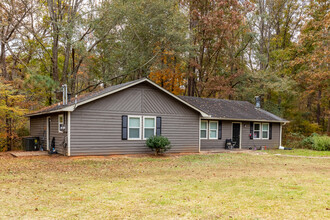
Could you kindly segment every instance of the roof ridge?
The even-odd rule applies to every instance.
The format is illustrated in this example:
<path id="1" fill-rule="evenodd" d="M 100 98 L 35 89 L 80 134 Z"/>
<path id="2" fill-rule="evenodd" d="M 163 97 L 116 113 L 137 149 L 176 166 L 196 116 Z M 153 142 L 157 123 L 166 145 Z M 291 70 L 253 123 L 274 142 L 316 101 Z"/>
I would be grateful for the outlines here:
<path id="1" fill-rule="evenodd" d="M 140 81 L 142 81 L 146 79 L 148 79 L 144 77 L 139 79 L 138 79 L 119 84 L 113 85 L 110 86 L 97 91 L 90 92 L 83 94 L 82 94 L 77 97 L 77 101 L 78 101 L 85 98 L 93 97 L 93 95 L 96 95 L 96 97 L 98 93 L 108 92 L 112 89 L 116 87 L 126 86 L 127 85 Z M 74 105 L 75 103 L 75 97 L 71 97 L 69 101 L 68 99 L 68 104 L 64 105 L 63 104 L 62 105 L 63 101 L 57 102 L 49 106 L 46 106 L 38 110 L 33 111 L 27 114 L 27 115 L 38 114 L 36 113 L 41 113 L 49 109 L 51 109 L 57 107 L 69 107 Z"/>

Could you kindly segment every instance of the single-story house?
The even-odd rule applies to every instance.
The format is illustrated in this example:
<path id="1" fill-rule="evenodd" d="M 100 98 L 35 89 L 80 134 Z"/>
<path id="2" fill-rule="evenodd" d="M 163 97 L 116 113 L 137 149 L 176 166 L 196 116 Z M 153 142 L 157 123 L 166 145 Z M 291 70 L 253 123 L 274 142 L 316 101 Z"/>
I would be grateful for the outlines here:
<path id="1" fill-rule="evenodd" d="M 30 119 L 30 134 L 43 140 L 48 151 L 54 138 L 55 146 L 58 153 L 69 156 L 90 155 L 131 154 L 151 152 L 145 145 L 145 140 L 152 135 L 163 135 L 171 141 L 172 147 L 171 152 L 195 152 L 224 149 L 226 139 L 231 139 L 237 143 L 236 147 L 241 149 L 265 146 L 272 148 L 281 146 L 282 125 L 289 122 L 246 101 L 239 101 L 181 96 L 177 96 L 169 92 L 148 79 L 141 79 L 109 87 L 97 92 L 73 99 L 66 104 L 60 103 L 31 113 L 27 115 Z"/>

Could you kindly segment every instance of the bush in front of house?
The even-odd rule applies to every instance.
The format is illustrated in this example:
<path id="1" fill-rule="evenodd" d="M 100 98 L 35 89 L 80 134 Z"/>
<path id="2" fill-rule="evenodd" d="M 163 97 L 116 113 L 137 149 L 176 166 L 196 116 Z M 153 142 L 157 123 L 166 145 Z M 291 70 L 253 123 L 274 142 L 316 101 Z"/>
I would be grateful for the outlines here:
<path id="1" fill-rule="evenodd" d="M 301 145 L 302 147 L 300 148 L 304 148 L 313 149 L 314 137 L 319 136 L 317 133 L 313 133 L 313 134 L 301 140 Z"/>
<path id="2" fill-rule="evenodd" d="M 330 151 L 330 137 L 328 136 L 324 136 L 316 135 L 312 137 L 312 147 L 314 150 L 321 151 Z"/>
<path id="3" fill-rule="evenodd" d="M 157 155 L 162 154 L 170 149 L 171 149 L 171 144 L 167 137 L 161 136 L 152 136 L 146 140 L 146 145 L 153 151 L 155 151 L 155 155 Z"/>

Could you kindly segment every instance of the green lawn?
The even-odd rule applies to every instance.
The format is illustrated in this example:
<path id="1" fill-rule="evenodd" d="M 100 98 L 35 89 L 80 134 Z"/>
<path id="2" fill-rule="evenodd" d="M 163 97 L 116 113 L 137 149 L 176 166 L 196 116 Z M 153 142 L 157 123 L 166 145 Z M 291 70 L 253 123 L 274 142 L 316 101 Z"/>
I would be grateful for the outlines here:
<path id="1" fill-rule="evenodd" d="M 141 219 L 231 219 L 330 219 L 330 159 L 318 159 L 281 157 L 273 155 L 223 154 L 173 156 L 156 158 L 147 156 L 130 158 L 122 157 L 79 158 L 51 157 L 18 158 L 0 157 L 0 218 L 13 218 L 34 219 L 38 218 L 99 219 L 120 219 L 124 218 Z"/>
<path id="2" fill-rule="evenodd" d="M 304 156 L 317 157 L 330 157 L 330 151 L 317 151 L 306 149 L 294 149 L 292 150 L 268 150 L 265 152 L 272 154 L 290 155 Z"/>

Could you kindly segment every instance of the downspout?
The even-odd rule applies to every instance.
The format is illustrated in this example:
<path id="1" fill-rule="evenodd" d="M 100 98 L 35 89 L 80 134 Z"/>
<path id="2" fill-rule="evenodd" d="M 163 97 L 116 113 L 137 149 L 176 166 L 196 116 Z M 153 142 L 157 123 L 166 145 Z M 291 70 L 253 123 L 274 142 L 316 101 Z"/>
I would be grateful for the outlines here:
<path id="1" fill-rule="evenodd" d="M 68 138 L 68 142 L 67 151 L 68 149 L 67 155 L 70 156 L 71 154 L 71 112 L 68 112 L 68 118 L 67 116 L 68 124 L 67 122 L 68 130 L 67 134 Z"/>
<path id="2" fill-rule="evenodd" d="M 282 146 L 282 126 L 286 124 L 286 122 L 282 123 L 284 124 L 280 123 L 280 146 Z"/>
<path id="3" fill-rule="evenodd" d="M 198 133 L 199 147 L 199 154 L 201 150 L 201 140 L 200 136 L 201 122 L 201 117 L 199 114 L 199 128 Z"/>

